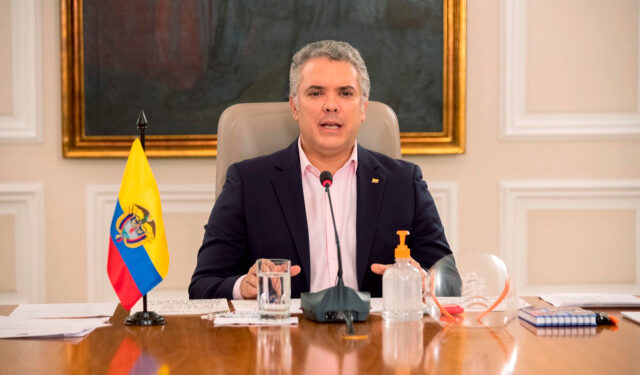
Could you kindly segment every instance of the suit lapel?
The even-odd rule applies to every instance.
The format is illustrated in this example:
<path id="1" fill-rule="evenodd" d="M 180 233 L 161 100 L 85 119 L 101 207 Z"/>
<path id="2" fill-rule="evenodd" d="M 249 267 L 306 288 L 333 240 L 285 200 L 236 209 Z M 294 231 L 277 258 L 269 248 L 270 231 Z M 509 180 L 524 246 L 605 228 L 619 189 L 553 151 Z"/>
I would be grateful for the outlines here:
<path id="1" fill-rule="evenodd" d="M 369 152 L 358 145 L 357 191 L 356 235 L 357 248 L 356 255 L 357 278 L 359 289 L 362 288 L 363 279 L 366 272 L 371 251 L 372 243 L 381 208 L 382 200 L 386 184 L 386 177 L 378 168 L 378 164 Z"/>
<path id="2" fill-rule="evenodd" d="M 294 242 L 301 263 L 301 267 L 307 284 L 307 290 L 310 285 L 310 261 L 308 232 L 302 185 L 300 166 L 297 143 L 296 141 L 286 149 L 281 158 L 274 163 L 274 167 L 281 172 L 275 174 L 272 178 L 272 183 L 279 203 L 284 215 L 289 230 Z"/>

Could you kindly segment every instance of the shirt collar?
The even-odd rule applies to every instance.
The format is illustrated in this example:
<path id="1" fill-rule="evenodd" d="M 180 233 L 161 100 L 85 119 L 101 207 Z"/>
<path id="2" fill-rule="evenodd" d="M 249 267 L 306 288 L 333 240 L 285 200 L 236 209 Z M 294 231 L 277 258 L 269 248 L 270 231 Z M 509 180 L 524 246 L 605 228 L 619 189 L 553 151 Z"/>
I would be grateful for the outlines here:
<path id="1" fill-rule="evenodd" d="M 301 174 L 304 175 L 306 170 L 311 171 L 314 175 L 319 176 L 320 172 L 316 167 L 311 164 L 308 158 L 302 148 L 300 136 L 298 138 L 298 147 L 300 162 Z M 339 170 L 341 170 L 352 163 L 354 172 L 357 168 L 358 159 L 357 156 L 357 140 L 356 140 L 350 157 L 345 163 Z"/>

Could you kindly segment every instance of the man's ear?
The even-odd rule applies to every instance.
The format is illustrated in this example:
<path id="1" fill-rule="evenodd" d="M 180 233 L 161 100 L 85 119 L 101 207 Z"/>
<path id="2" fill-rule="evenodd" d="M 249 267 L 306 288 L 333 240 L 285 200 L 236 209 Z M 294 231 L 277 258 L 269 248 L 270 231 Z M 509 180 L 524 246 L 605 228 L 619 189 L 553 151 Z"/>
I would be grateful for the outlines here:
<path id="1" fill-rule="evenodd" d="M 296 106 L 294 100 L 293 96 L 290 95 L 289 98 L 289 102 L 293 117 L 295 121 L 298 121 L 298 115 Z"/>
<path id="2" fill-rule="evenodd" d="M 366 98 L 362 104 L 361 122 L 364 122 L 366 117 L 366 113 L 369 102 L 368 98 L 367 100 Z"/>

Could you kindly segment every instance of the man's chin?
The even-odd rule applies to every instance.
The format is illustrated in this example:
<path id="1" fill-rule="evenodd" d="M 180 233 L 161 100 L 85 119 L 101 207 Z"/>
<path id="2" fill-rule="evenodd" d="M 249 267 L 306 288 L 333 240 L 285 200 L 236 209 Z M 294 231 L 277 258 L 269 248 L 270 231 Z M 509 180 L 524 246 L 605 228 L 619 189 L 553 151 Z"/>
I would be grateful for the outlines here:
<path id="1" fill-rule="evenodd" d="M 338 136 L 324 135 L 318 136 L 316 133 L 310 142 L 305 141 L 304 136 L 302 139 L 302 145 L 303 149 L 307 154 L 312 153 L 322 155 L 328 157 L 334 156 L 346 152 L 346 151 L 351 152 L 355 143 L 355 139 L 351 140 L 345 139 L 344 135 Z"/>
<path id="2" fill-rule="evenodd" d="M 320 150 L 324 155 L 331 156 L 337 155 L 342 153 L 351 152 L 355 142 L 350 143 L 341 142 L 343 143 L 332 143 L 320 144 L 319 147 Z"/>

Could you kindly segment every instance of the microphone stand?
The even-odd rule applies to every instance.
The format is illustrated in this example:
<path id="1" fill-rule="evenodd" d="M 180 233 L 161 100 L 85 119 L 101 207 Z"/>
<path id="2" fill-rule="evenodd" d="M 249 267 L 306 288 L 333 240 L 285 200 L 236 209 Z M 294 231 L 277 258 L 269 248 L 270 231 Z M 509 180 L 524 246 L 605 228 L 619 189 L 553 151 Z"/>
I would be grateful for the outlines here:
<path id="1" fill-rule="evenodd" d="M 330 192 L 329 187 L 330 189 L 330 183 L 325 183 L 324 187 L 328 197 L 333 226 L 338 256 L 338 273 L 337 275 L 338 279 L 338 283 L 343 283 L 342 278 L 343 274 L 341 256 L 341 252 L 338 235 L 337 228 L 335 223 L 335 219 Z"/>
<path id="2" fill-rule="evenodd" d="M 330 193 L 330 189 L 331 184 L 325 181 L 324 186 L 328 197 L 334 232 L 337 250 L 338 260 L 338 270 L 336 287 L 340 288 L 344 287 L 343 277 L 343 273 L 341 257 L 341 251 L 340 247 L 339 240 L 332 202 Z M 353 316 L 351 311 L 340 311 L 339 317 L 342 317 L 346 322 L 349 334 L 352 335 L 354 334 L 353 321 Z"/>
<path id="3" fill-rule="evenodd" d="M 334 231 L 338 256 L 338 272 L 336 285 L 315 293 L 301 293 L 301 305 L 304 315 L 309 319 L 320 322 L 340 322 L 344 321 L 347 325 L 350 335 L 354 334 L 353 321 L 365 321 L 368 317 L 370 309 L 370 293 L 357 291 L 344 285 L 340 246 L 331 197 L 329 189 L 331 184 L 332 178 L 330 172 L 321 172 L 321 182 L 328 196 Z"/>

